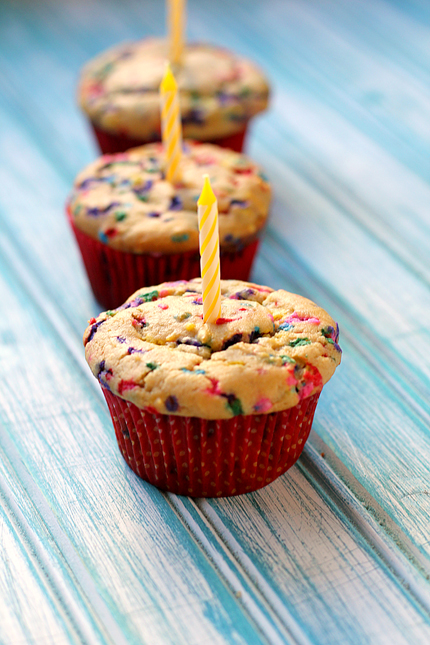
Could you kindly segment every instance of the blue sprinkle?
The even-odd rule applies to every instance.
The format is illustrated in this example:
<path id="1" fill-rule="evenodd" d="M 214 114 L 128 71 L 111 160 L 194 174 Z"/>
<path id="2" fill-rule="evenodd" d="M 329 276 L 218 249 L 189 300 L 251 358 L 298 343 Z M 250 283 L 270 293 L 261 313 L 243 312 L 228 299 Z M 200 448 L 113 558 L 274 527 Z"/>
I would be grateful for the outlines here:
<path id="1" fill-rule="evenodd" d="M 166 409 L 170 412 L 174 412 L 178 410 L 179 406 L 178 400 L 175 396 L 171 395 L 165 401 L 165 405 Z"/>
<path id="2" fill-rule="evenodd" d="M 108 238 L 106 234 L 102 231 L 99 231 L 98 236 L 101 242 L 105 244 L 107 244 L 108 240 Z"/>
<path id="3" fill-rule="evenodd" d="M 286 322 L 279 325 L 278 330 L 289 330 L 294 327 L 293 326 L 292 324 Z"/>

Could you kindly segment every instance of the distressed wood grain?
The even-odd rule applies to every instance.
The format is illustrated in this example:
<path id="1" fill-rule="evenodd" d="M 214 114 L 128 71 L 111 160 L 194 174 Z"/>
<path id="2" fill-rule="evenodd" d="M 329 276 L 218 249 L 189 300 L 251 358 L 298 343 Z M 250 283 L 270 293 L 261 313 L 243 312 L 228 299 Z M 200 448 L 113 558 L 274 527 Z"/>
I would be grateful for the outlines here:
<path id="1" fill-rule="evenodd" d="M 154 642 L 426 643 L 429 639 L 429 616 L 425 573 L 429 560 L 429 361 L 425 358 L 430 336 L 425 322 L 429 309 L 429 101 L 429 12 L 421 4 L 317 2 L 229 2 L 227 21 L 224 3 L 190 2 L 189 36 L 212 39 L 250 56 L 267 69 L 276 87 L 272 111 L 255 122 L 249 151 L 264 164 L 276 187 L 271 225 L 254 273 L 255 280 L 296 290 L 317 300 L 341 321 L 345 358 L 336 380 L 324 390 L 314 427 L 358 481 L 345 478 L 360 508 L 359 485 L 367 491 L 358 528 L 341 496 L 330 495 L 326 469 L 317 463 L 313 472 L 300 465 L 268 489 L 240 499 L 197 503 L 162 494 L 138 480 L 123 464 L 113 440 L 109 418 L 83 362 L 80 336 L 88 318 L 97 311 L 63 214 L 63 204 L 75 173 L 93 157 L 95 149 L 72 98 L 78 69 L 90 56 L 117 41 L 163 32 L 164 16 L 159 2 L 126 1 L 55 3 L 50 0 L 37 4 L 4 2 L 0 8 L 0 121 L 6 125 L 0 138 L 0 286 L 1 446 L 5 460 L 3 510 L 4 552 L 12 564 L 0 586 L 7 635 L 1 642 Z M 384 513 L 396 530 L 378 527 Z M 22 525 L 28 526 L 25 548 L 19 534 Z M 34 595 L 34 607 L 25 605 L 28 589 Z M 382 539 L 391 557 L 377 546 Z"/>

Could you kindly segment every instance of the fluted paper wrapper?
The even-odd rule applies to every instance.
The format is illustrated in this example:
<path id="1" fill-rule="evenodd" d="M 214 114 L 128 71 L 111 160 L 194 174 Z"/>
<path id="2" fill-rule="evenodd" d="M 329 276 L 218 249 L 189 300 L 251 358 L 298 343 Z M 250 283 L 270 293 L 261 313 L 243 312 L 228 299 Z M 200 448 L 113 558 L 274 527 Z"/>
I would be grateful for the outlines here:
<path id="1" fill-rule="evenodd" d="M 140 288 L 178 280 L 189 280 L 200 276 L 200 257 L 198 251 L 170 254 L 137 254 L 116 250 L 91 237 L 76 227 L 68 206 L 67 211 L 68 218 L 77 241 L 92 290 L 97 301 L 106 309 L 113 309 L 119 306 L 132 294 Z M 221 274 L 224 279 L 234 279 L 248 281 L 254 259 L 259 243 L 258 238 L 237 250 L 225 251 L 221 250 Z"/>
<path id="2" fill-rule="evenodd" d="M 299 457 L 310 432 L 317 403 L 320 393 L 304 399 L 292 408 L 276 413 L 235 417 L 231 419 L 211 420 L 173 415 L 164 415 L 148 409 L 142 409 L 102 388 L 112 417 L 119 448 L 126 462 L 137 475 L 162 490 L 193 497 L 216 497 L 237 495 L 254 491 L 269 484 L 291 467 Z"/>

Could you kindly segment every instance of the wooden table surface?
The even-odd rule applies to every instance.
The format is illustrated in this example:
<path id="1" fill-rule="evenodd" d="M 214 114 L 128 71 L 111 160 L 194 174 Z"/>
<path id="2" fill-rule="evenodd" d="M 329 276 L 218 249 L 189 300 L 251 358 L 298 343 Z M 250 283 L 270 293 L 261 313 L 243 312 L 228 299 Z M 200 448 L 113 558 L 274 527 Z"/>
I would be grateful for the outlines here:
<path id="1" fill-rule="evenodd" d="M 413 644 L 430 643 L 430 3 L 423 0 L 199 0 L 189 0 L 188 38 L 212 40 L 253 58 L 268 72 L 274 88 L 271 110 L 254 123 L 247 151 L 264 166 L 274 185 L 274 202 L 270 224 L 253 275 L 254 281 L 302 293 L 327 309 L 340 322 L 343 363 L 321 397 L 311 437 L 298 464 L 269 487 L 253 494 L 230 499 L 194 500 L 166 494 L 139 480 L 126 466 L 118 450 L 106 405 L 83 358 L 82 335 L 87 320 L 101 310 L 94 300 L 64 214 L 64 203 L 76 173 L 97 154 L 90 133 L 75 103 L 76 78 L 83 63 L 103 49 L 123 40 L 164 33 L 164 9 L 162 0 L 2 0 L 0 10 L 0 644 L 146 644 Z"/>

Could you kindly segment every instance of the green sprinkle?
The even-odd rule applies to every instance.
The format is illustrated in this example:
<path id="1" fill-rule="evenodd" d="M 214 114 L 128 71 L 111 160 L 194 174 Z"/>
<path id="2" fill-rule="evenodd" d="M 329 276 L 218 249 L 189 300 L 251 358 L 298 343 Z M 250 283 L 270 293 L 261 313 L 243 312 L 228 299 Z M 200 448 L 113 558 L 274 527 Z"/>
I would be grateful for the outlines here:
<path id="1" fill-rule="evenodd" d="M 195 101 L 198 101 L 200 97 L 200 95 L 197 91 L 193 90 L 195 91 L 191 91 L 190 94 L 191 99 Z"/>
<path id="2" fill-rule="evenodd" d="M 330 338 L 326 338 L 327 342 L 333 345 L 334 345 L 334 343 L 333 339 Z"/>
<path id="3" fill-rule="evenodd" d="M 183 312 L 174 316 L 175 320 L 179 321 L 180 322 L 185 320 L 192 316 L 190 312 Z"/>
<path id="4" fill-rule="evenodd" d="M 123 212 L 119 212 L 115 213 L 115 218 L 117 222 L 124 220 L 127 216 L 127 213 Z"/>
<path id="5" fill-rule="evenodd" d="M 289 344 L 291 347 L 295 347 L 304 345 L 308 345 L 312 343 L 311 342 L 309 339 L 305 338 L 296 338 L 296 339 L 290 342 Z"/>
<path id="6" fill-rule="evenodd" d="M 159 295 L 159 293 L 156 289 L 152 291 L 147 293 L 140 294 L 139 297 L 140 298 L 145 302 L 149 302 L 157 299 Z"/>
<path id="7" fill-rule="evenodd" d="M 146 195 L 136 195 L 137 199 L 138 199 L 143 202 L 148 202 L 148 196 Z"/>
<path id="8" fill-rule="evenodd" d="M 189 236 L 187 233 L 183 233 L 185 234 L 178 234 L 171 237 L 173 238 L 171 238 L 173 242 L 182 242 L 187 240 Z"/>
<path id="9" fill-rule="evenodd" d="M 295 360 L 290 357 L 286 355 L 281 355 L 280 357 L 282 361 L 282 365 L 284 365 L 288 363 L 295 363 Z"/>
<path id="10" fill-rule="evenodd" d="M 110 317 L 115 315 L 116 313 L 115 311 L 109 310 L 107 311 L 106 312 L 106 316 L 110 316 Z"/>
<path id="11" fill-rule="evenodd" d="M 251 89 L 245 86 L 240 92 L 239 96 L 244 98 L 248 97 L 251 93 Z"/>
<path id="12" fill-rule="evenodd" d="M 147 364 L 146 362 L 146 367 L 147 367 L 152 371 L 158 368 L 158 365 L 156 363 L 152 362 L 148 362 Z"/>
<path id="13" fill-rule="evenodd" d="M 243 414 L 243 409 L 240 400 L 232 394 L 228 395 L 227 396 L 227 404 L 228 408 L 232 411 L 233 415 L 235 416 Z"/>

